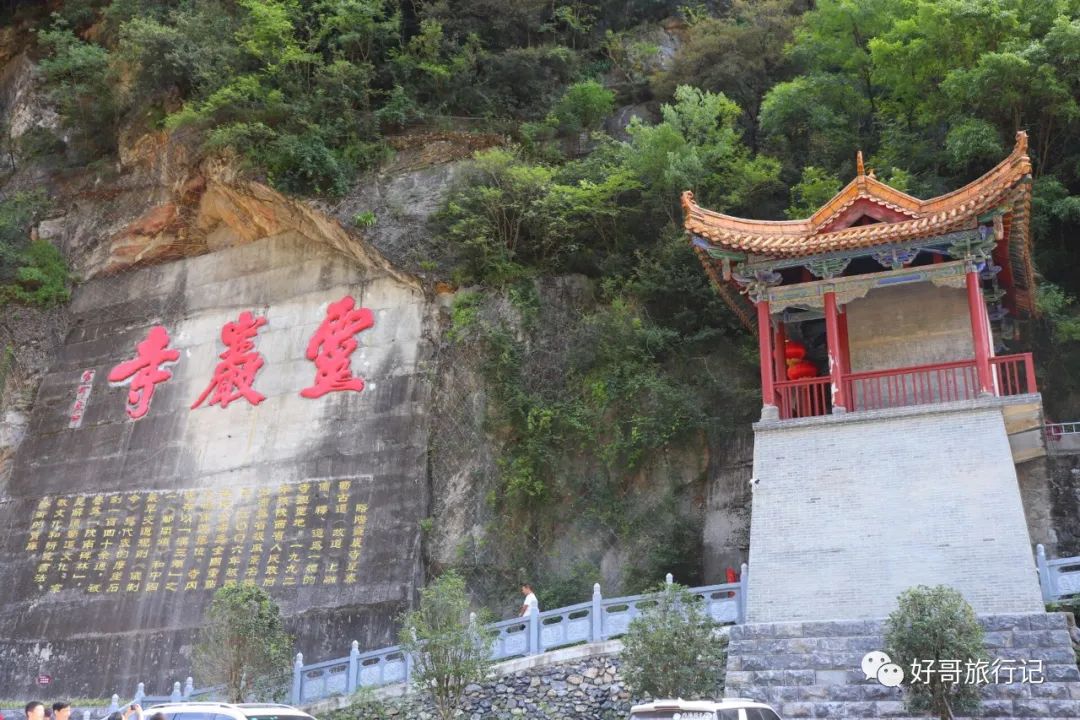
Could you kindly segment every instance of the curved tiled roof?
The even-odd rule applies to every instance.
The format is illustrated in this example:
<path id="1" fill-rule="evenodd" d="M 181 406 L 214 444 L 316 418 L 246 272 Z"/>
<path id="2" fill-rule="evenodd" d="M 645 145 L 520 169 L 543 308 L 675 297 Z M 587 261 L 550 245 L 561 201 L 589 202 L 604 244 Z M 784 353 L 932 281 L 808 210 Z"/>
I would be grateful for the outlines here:
<path id="1" fill-rule="evenodd" d="M 929 237 L 976 226 L 978 217 L 1006 202 L 1014 188 L 1030 176 L 1031 163 L 1027 153 L 1027 134 L 1020 130 L 1013 150 L 1004 160 L 980 178 L 953 192 L 927 200 L 920 200 L 887 185 L 864 173 L 860 153 L 857 177 L 812 216 L 803 220 L 773 221 L 743 219 L 711 211 L 696 205 L 692 191 L 683 192 L 684 226 L 687 231 L 725 249 L 770 257 L 802 257 L 820 253 L 855 249 Z M 866 200 L 910 219 L 829 230 L 829 223 L 859 200 Z"/>

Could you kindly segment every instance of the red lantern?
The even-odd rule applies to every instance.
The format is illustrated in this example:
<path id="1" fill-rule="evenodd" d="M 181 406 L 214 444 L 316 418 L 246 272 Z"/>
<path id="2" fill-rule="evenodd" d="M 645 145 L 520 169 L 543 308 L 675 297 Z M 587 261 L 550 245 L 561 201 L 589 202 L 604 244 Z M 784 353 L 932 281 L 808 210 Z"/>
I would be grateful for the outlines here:
<path id="1" fill-rule="evenodd" d="M 797 380 L 807 378 L 816 377 L 818 373 L 817 367 L 811 362 L 805 360 L 801 360 L 788 368 L 787 376 L 789 380 Z"/>
<path id="2" fill-rule="evenodd" d="M 803 359 L 806 355 L 806 349 L 804 345 L 797 341 L 787 340 L 785 344 L 785 359 L 789 365 L 793 364 L 792 361 L 798 361 Z"/>

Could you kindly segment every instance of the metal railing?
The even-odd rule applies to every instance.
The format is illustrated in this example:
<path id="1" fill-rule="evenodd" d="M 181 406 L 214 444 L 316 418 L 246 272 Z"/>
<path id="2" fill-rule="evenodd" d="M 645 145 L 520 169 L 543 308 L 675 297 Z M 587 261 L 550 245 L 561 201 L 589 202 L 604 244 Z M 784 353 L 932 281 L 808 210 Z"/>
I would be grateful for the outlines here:
<path id="1" fill-rule="evenodd" d="M 562 647 L 611 639 L 625 634 L 633 620 L 641 615 L 642 610 L 655 602 L 655 596 L 650 594 L 607 598 L 602 596 L 599 584 L 595 584 L 591 601 L 494 623 L 488 626 L 494 633 L 491 658 L 496 660 L 535 655 Z M 408 682 L 411 676 L 411 660 L 399 645 L 361 653 L 357 642 L 353 640 L 350 655 L 305 666 L 301 652 L 296 655 L 290 700 L 294 706 L 336 695 L 350 694 L 361 688 Z M 748 569 L 745 563 L 738 582 L 691 588 L 690 592 L 703 600 L 705 611 L 714 621 L 721 623 L 743 623 L 745 616 Z M 669 573 L 666 578 L 668 585 L 674 581 Z"/>
<path id="2" fill-rule="evenodd" d="M 1045 602 L 1053 602 L 1080 595 L 1080 556 L 1052 559 L 1047 559 L 1044 545 L 1038 544 L 1036 550 L 1036 558 L 1042 594 Z"/>
<path id="3" fill-rule="evenodd" d="M 1080 435 L 1080 422 L 1065 422 L 1063 423 L 1047 423 L 1044 425 L 1046 438 L 1052 441 L 1057 441 L 1068 435 Z"/>
<path id="4" fill-rule="evenodd" d="M 980 393 L 975 359 L 967 360 L 847 374 L 841 377 L 848 410 L 863 411 L 976 399 Z M 780 420 L 819 416 L 831 412 L 831 377 L 825 376 L 792 381 L 776 382 L 775 387 Z M 994 395 L 1007 396 L 1037 392 L 1033 361 L 1031 352 L 990 358 Z"/>
<path id="5" fill-rule="evenodd" d="M 1065 422 L 1063 423 L 1044 423 L 1044 430 L 1045 446 L 1049 454 L 1080 454 L 1080 422 Z"/>

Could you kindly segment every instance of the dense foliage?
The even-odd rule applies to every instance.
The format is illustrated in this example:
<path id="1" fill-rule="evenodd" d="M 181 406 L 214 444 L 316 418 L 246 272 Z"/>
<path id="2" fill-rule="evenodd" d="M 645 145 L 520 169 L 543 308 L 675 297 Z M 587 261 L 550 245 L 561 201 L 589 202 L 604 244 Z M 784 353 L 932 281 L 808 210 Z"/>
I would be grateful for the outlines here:
<path id="1" fill-rule="evenodd" d="M 1072 240 L 1080 229 L 1080 6 L 1076 0 L 630 0 L 94 0 L 56 3 L 8 3 L 2 11 L 35 24 L 42 76 L 63 121 L 64 140 L 40 131 L 25 138 L 23 154 L 61 154 L 77 164 L 111 156 L 122 129 L 171 128 L 212 151 L 234 151 L 254 174 L 291 193 L 337 197 L 390 154 L 388 136 L 413 126 L 494 130 L 511 138 L 507 146 L 483 152 L 452 193 L 431 228 L 445 257 L 426 259 L 421 268 L 479 290 L 458 300 L 451 339 L 482 346 L 495 400 L 490 411 L 504 450 L 493 503 L 511 536 L 535 544 L 542 514 L 578 497 L 600 526 L 623 543 L 636 539 L 628 584 L 638 590 L 667 569 L 692 582 L 700 551 L 690 523 L 669 521 L 685 514 L 685 498 L 669 497 L 648 509 L 656 523 L 628 512 L 636 477 L 673 447 L 741 425 L 755 410 L 752 350 L 737 321 L 715 295 L 679 230 L 678 192 L 692 188 L 703 205 L 734 214 L 773 219 L 807 216 L 854 174 L 855 149 L 862 149 L 878 178 L 920 197 L 946 192 L 975 178 L 1007 153 L 1018 129 L 1027 128 L 1035 170 L 1032 221 L 1043 315 L 1028 326 L 1024 341 L 1033 343 L 1049 416 L 1070 419 L 1080 410 L 1080 251 Z M 546 276 L 585 274 L 597 288 L 597 305 L 559 333 L 545 328 L 534 287 Z M 519 319 L 483 319 L 479 309 L 494 298 L 511 298 Z M 51 278 L 48 259 L 27 254 L 25 264 Z M 358 229 L 376 221 L 368 211 L 355 216 Z M 559 587 L 569 576 L 540 578 Z"/>
<path id="2" fill-rule="evenodd" d="M 46 307 L 65 302 L 69 299 L 67 267 L 59 251 L 45 240 L 30 240 L 30 228 L 42 218 L 48 204 L 43 192 L 18 192 L 0 201 L 0 305 L 12 301 Z"/>

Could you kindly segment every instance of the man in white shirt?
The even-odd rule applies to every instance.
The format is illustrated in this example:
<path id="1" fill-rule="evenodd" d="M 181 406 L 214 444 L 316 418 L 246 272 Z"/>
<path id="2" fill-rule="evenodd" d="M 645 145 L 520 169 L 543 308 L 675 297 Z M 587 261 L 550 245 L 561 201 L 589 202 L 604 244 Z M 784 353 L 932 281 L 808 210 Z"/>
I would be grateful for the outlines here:
<path id="1" fill-rule="evenodd" d="M 522 617 L 528 616 L 534 607 L 538 612 L 538 602 L 531 585 L 527 583 L 522 585 L 521 591 L 525 598 L 519 615 Z"/>

